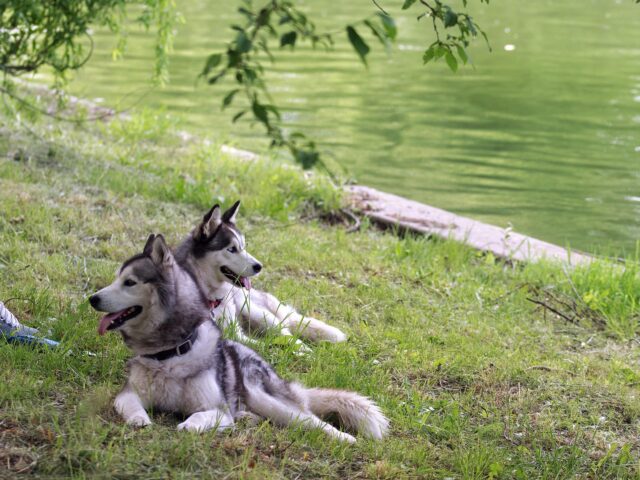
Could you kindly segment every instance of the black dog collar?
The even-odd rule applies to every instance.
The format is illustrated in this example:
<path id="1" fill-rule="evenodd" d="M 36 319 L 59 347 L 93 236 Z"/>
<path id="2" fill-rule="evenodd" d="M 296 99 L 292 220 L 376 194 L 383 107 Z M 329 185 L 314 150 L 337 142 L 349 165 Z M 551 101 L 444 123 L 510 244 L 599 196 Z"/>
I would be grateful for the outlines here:
<path id="1" fill-rule="evenodd" d="M 198 336 L 198 329 L 196 328 L 186 339 L 186 340 L 177 346 L 173 348 L 165 350 L 152 354 L 148 354 L 142 355 L 143 357 L 153 359 L 160 361 L 166 360 L 175 356 L 180 356 L 184 355 L 190 351 Z"/>

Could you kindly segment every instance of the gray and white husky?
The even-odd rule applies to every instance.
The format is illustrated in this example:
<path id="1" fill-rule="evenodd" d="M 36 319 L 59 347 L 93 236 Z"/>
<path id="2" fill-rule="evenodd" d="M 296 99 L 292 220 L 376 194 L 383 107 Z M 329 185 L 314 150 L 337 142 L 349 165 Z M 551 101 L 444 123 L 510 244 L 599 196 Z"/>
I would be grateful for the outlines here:
<path id="1" fill-rule="evenodd" d="M 258 274 L 262 268 L 261 264 L 247 252 L 244 237 L 235 224 L 240 202 L 238 201 L 223 213 L 218 205 L 213 206 L 187 238 L 176 248 L 175 255 L 179 263 L 194 272 L 197 282 L 211 303 L 214 315 L 223 327 L 234 326 L 238 339 L 246 344 L 254 341 L 242 331 L 242 325 L 263 332 L 268 329 L 274 329 L 281 334 L 289 336 L 293 333 L 313 341 L 344 342 L 347 337 L 342 331 L 315 318 L 302 316 L 291 307 L 282 303 L 271 294 L 252 288 L 249 277 Z M 306 349 L 301 342 L 297 341 L 301 348 Z"/>
<path id="2" fill-rule="evenodd" d="M 125 261 L 112 284 L 90 297 L 90 303 L 96 310 L 108 313 L 99 321 L 98 334 L 119 330 L 125 343 L 136 356 L 128 362 L 128 380 L 115 400 L 115 409 L 130 425 L 145 426 L 152 422 L 146 410 L 151 408 L 188 415 L 187 419 L 178 425 L 178 430 L 205 431 L 211 429 L 230 429 L 239 417 L 267 418 L 280 426 L 294 424 L 307 428 L 316 428 L 341 441 L 354 442 L 354 436 L 337 429 L 319 417 L 336 414 L 347 428 L 374 439 L 381 439 L 388 430 L 388 421 L 373 401 L 354 392 L 320 388 L 306 388 L 300 384 L 282 379 L 267 362 L 247 346 L 222 338 L 220 329 L 211 318 L 208 299 L 198 286 L 193 272 L 178 263 L 161 235 L 150 235 L 142 253 Z"/>

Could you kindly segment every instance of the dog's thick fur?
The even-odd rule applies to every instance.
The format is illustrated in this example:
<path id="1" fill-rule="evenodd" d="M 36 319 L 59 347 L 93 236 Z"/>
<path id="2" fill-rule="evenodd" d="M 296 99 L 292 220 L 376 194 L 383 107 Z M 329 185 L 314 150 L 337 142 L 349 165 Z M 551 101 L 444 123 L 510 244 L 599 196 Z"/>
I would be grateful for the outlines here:
<path id="1" fill-rule="evenodd" d="M 315 318 L 302 316 L 291 307 L 282 303 L 271 294 L 251 288 L 243 288 L 251 283 L 245 278 L 256 274 L 262 269 L 258 261 L 246 251 L 244 237 L 237 227 L 235 222 L 240 202 L 238 201 L 223 214 L 218 204 L 213 207 L 185 240 L 177 247 L 175 254 L 177 261 L 186 268 L 193 271 L 200 287 L 211 301 L 219 304 L 214 310 L 214 314 L 223 328 L 233 325 L 239 340 L 245 343 L 254 341 L 243 332 L 242 326 L 262 332 L 268 329 L 274 329 L 282 335 L 290 335 L 295 334 L 313 341 L 344 342 L 347 337 L 342 331 Z M 226 268 L 227 276 L 221 270 Z M 302 342 L 296 342 L 303 348 Z"/>
<path id="2" fill-rule="evenodd" d="M 374 439 L 382 439 L 388 428 L 388 421 L 377 406 L 369 399 L 353 392 L 318 388 L 306 388 L 300 384 L 283 380 L 265 360 L 247 346 L 222 338 L 220 328 L 211 320 L 208 300 L 195 281 L 195 274 L 178 263 L 160 235 L 151 235 L 142 253 L 131 258 L 122 265 L 114 282 L 91 297 L 90 302 L 96 310 L 109 313 L 100 321 L 99 334 L 114 329 L 120 332 L 125 343 L 137 355 L 128 362 L 128 381 L 115 400 L 115 408 L 129 425 L 147 426 L 152 422 L 146 410 L 150 408 L 189 415 L 179 426 L 179 430 L 203 431 L 216 428 L 221 430 L 233 427 L 236 420 L 241 417 L 266 418 L 280 425 L 298 424 L 306 428 L 316 428 L 341 441 L 354 442 L 355 438 L 323 421 L 320 416 L 337 414 L 345 426 Z M 188 352 L 161 361 L 147 356 L 182 345 L 195 330 L 198 334 Z"/>

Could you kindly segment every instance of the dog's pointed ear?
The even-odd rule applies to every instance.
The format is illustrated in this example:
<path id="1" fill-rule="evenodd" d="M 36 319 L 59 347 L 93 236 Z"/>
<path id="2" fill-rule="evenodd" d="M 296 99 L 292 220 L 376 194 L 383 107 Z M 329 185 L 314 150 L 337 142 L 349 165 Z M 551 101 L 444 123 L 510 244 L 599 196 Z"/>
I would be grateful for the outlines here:
<path id="1" fill-rule="evenodd" d="M 155 237 L 156 237 L 155 234 L 150 234 L 147 240 L 143 249 L 143 254 L 147 256 L 151 255 L 152 248 Z"/>
<path id="2" fill-rule="evenodd" d="M 150 248 L 148 254 L 152 261 L 158 266 L 169 266 L 173 264 L 173 255 L 170 250 L 165 241 L 163 235 L 159 234 L 155 235 L 153 239 L 149 239 L 148 243 L 151 242 Z"/>
<path id="3" fill-rule="evenodd" d="M 203 219 L 194 231 L 194 239 L 197 241 L 206 241 L 215 231 L 222 222 L 220 205 L 215 204 L 208 213 L 204 215 Z"/>
<path id="4" fill-rule="evenodd" d="M 222 219 L 225 223 L 228 223 L 235 224 L 236 217 L 240 204 L 240 200 L 238 200 L 223 214 Z"/>

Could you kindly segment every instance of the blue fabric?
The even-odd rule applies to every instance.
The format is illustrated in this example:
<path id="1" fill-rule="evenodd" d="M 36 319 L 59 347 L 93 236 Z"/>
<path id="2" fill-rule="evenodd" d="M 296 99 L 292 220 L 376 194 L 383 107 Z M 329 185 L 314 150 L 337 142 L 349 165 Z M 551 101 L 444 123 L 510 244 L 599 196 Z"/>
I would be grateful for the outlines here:
<path id="1" fill-rule="evenodd" d="M 6 307 L 1 301 L 0 303 L 0 337 L 4 337 L 9 342 L 30 345 L 43 345 L 52 348 L 57 347 L 60 343 L 43 337 L 35 336 L 39 333 L 37 329 L 22 325 L 10 311 Z"/>
<path id="2" fill-rule="evenodd" d="M 32 335 L 12 335 L 10 336 L 5 336 L 6 340 L 10 343 L 16 343 L 28 345 L 42 345 L 50 348 L 54 348 L 58 346 L 59 342 L 46 338 L 42 337 L 36 337 Z"/>
<path id="3" fill-rule="evenodd" d="M 38 333 L 38 330 L 33 328 L 20 325 L 16 330 L 16 327 L 4 322 L 0 316 L 0 332 L 6 336 L 21 335 L 33 335 Z"/>

